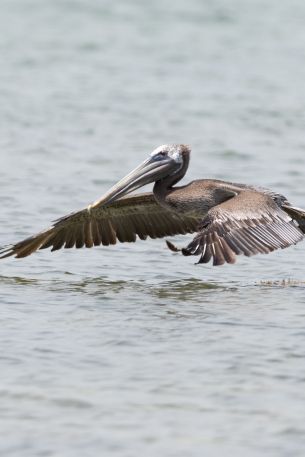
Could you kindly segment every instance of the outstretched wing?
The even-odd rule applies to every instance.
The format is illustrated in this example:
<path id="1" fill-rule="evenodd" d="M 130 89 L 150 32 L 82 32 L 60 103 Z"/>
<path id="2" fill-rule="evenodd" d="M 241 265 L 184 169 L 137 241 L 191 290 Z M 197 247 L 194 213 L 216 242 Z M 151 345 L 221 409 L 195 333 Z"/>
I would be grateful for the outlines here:
<path id="1" fill-rule="evenodd" d="M 54 251 L 63 248 L 78 248 L 114 244 L 118 241 L 123 242 L 135 242 L 137 234 L 140 239 L 153 238 L 160 238 L 171 235 L 191 233 L 197 231 L 199 220 L 191 217 L 180 215 L 160 206 L 156 201 L 152 193 L 146 193 L 120 199 L 109 205 L 95 205 L 71 214 L 59 219 L 48 229 L 15 244 L 0 249 L 0 259 L 15 255 L 18 258 L 25 257 L 40 249 L 50 248 Z"/>
<path id="2" fill-rule="evenodd" d="M 303 239 L 304 235 L 289 215 L 278 206 L 271 196 L 258 192 L 249 190 L 241 192 L 231 199 L 212 208 L 202 222 L 200 227 L 200 231 L 189 245 L 182 251 L 184 255 L 201 255 L 199 263 L 208 263 L 213 257 L 213 265 L 221 265 L 225 263 L 234 263 L 237 255 L 243 254 L 247 256 L 251 256 L 259 253 L 266 254 L 277 249 L 282 249 L 297 243 Z"/>

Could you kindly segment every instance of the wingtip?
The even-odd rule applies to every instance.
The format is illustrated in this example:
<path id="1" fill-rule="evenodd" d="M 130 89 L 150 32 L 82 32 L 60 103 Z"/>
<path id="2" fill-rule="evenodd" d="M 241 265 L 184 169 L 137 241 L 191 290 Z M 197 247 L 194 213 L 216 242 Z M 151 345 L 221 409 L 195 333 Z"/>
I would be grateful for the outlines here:
<path id="1" fill-rule="evenodd" d="M 13 255 L 14 253 L 13 249 L 13 245 L 8 245 L 0 247 L 0 259 L 4 259 Z"/>

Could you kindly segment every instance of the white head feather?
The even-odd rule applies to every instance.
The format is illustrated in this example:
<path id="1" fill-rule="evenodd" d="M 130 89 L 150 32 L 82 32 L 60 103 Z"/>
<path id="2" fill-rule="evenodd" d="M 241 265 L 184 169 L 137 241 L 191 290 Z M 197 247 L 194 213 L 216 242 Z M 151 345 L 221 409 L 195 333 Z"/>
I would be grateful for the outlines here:
<path id="1" fill-rule="evenodd" d="M 157 148 L 151 153 L 151 157 L 155 156 L 161 153 L 162 154 L 163 153 L 167 155 L 171 158 L 177 163 L 181 164 L 183 161 L 181 146 L 182 145 L 176 144 L 164 144 L 166 145 L 162 145 Z"/>

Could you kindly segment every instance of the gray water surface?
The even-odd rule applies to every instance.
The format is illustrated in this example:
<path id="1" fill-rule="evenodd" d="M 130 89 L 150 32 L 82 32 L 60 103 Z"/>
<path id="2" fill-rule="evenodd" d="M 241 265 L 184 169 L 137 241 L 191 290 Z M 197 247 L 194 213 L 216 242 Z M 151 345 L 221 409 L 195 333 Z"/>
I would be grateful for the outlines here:
<path id="1" fill-rule="evenodd" d="M 165 456 L 303 456 L 305 447 L 305 304 L 304 243 L 268 256 L 238 259 L 237 264 L 218 267 L 195 265 L 193 259 L 168 252 L 162 239 L 127 245 L 51 253 L 44 251 L 23 260 L 8 259 L 0 262 L 0 329 L 0 453 L 5 456 Z M 305 4 L 302 0 L 212 1 L 76 1 L 2 0 L 0 19 L 0 134 L 1 244 L 16 241 L 48 226 L 51 221 L 96 199 L 160 144 L 171 142 L 191 144 L 193 150 L 190 169 L 184 182 L 195 178 L 211 177 L 266 186 L 283 193 L 298 206 L 305 206 L 305 27 Z M 192 237 L 177 237 L 175 243 L 184 246 Z"/>

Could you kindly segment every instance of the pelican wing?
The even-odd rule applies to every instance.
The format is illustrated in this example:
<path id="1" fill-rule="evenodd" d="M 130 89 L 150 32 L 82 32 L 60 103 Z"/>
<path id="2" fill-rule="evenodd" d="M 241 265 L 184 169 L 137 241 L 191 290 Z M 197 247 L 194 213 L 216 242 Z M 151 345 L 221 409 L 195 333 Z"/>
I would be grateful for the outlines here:
<path id="1" fill-rule="evenodd" d="M 241 192 L 231 199 L 212 208 L 200 224 L 200 231 L 189 245 L 182 251 L 184 255 L 201 255 L 199 263 L 208 263 L 213 257 L 213 265 L 219 265 L 236 262 L 235 255 L 243 254 L 247 256 L 251 256 L 260 253 L 266 254 L 277 249 L 282 249 L 297 243 L 303 239 L 304 235 L 290 216 L 278 206 L 272 197 L 261 192 L 248 190 Z"/>
<path id="2" fill-rule="evenodd" d="M 84 246 L 88 248 L 94 246 L 116 244 L 117 240 L 121 242 L 136 242 L 136 236 L 143 240 L 148 237 L 155 238 L 160 238 L 171 235 L 191 233 L 197 231 L 199 220 L 172 212 L 160 206 L 155 199 L 153 193 L 146 193 L 120 199 L 110 205 L 94 205 L 56 220 L 50 228 L 15 244 L 0 249 L 0 259 L 15 255 L 18 258 L 25 257 L 40 249 L 49 248 L 53 251 L 63 248 L 80 248 Z"/>

